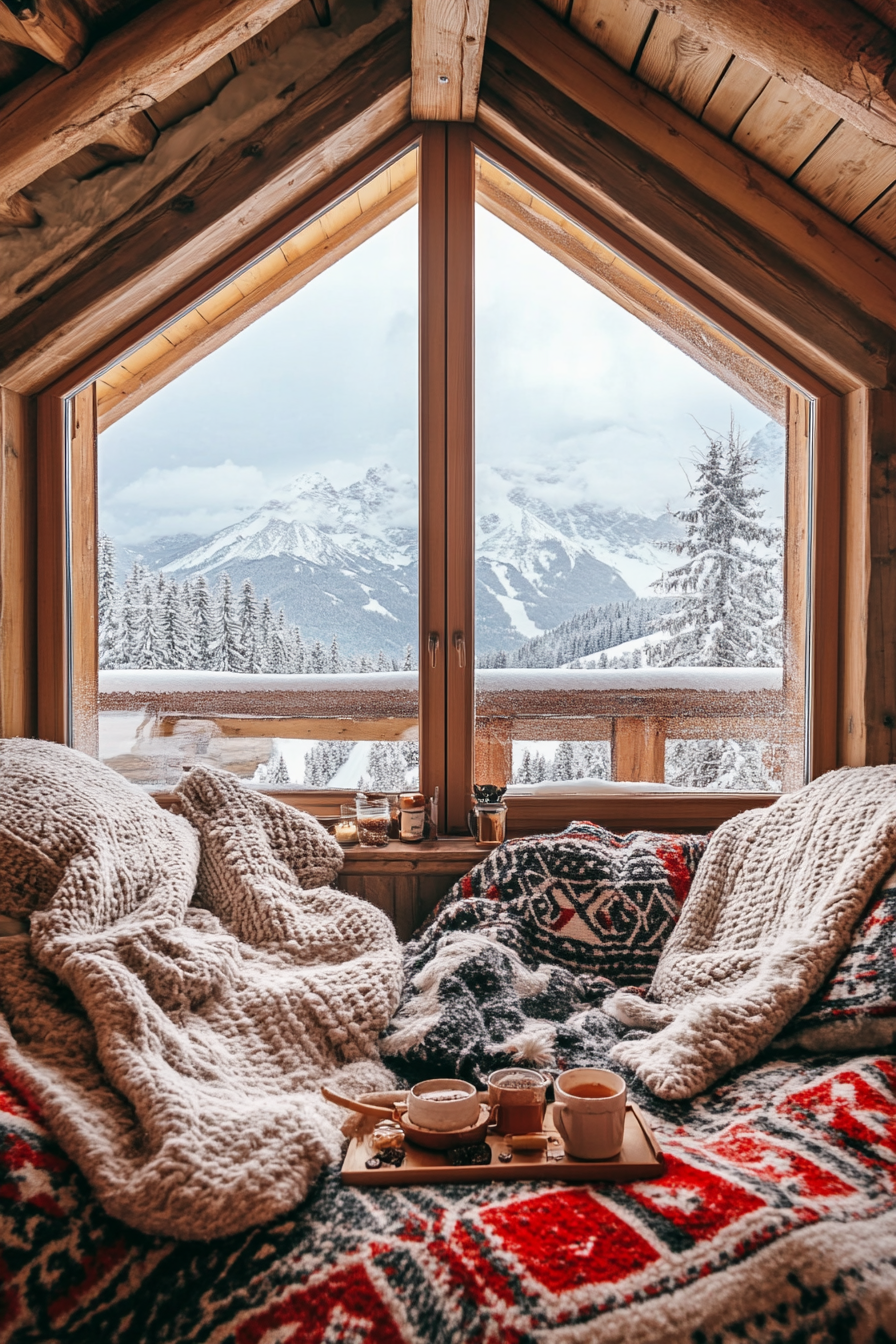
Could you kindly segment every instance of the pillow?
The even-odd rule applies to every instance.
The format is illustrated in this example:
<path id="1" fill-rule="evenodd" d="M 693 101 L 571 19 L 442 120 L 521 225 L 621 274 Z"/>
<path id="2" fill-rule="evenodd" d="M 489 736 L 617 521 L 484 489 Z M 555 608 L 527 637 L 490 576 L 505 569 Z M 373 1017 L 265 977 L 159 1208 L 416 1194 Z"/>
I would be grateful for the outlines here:
<path id="1" fill-rule="evenodd" d="M 896 872 L 896 868 L 884 879 L 853 936 L 850 946 L 816 994 L 796 1016 L 778 1039 L 780 1048 L 797 1046 L 814 1051 L 837 1051 L 847 1049 L 875 1050 L 896 1043 Z"/>
<path id="2" fill-rule="evenodd" d="M 448 893 L 435 914 L 452 923 L 445 910 L 461 898 L 497 901 L 518 924 L 529 953 L 604 976 L 619 985 L 648 986 L 661 951 L 674 926 L 709 837 L 657 834 L 640 830 L 621 837 L 591 822 L 574 822 L 561 832 L 509 841 L 495 849 Z"/>

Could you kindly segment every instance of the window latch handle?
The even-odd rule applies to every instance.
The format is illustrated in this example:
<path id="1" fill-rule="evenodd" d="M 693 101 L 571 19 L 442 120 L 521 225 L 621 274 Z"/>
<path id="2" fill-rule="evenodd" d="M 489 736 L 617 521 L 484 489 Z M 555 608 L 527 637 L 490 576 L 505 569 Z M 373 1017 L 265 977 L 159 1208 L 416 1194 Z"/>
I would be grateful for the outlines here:
<path id="1" fill-rule="evenodd" d="M 428 643 L 428 647 L 431 665 L 433 669 L 437 667 L 437 661 L 440 638 L 438 632 L 434 631 L 429 634 Z"/>
<path id="2" fill-rule="evenodd" d="M 453 637 L 453 643 L 457 654 L 458 662 L 458 666 L 462 669 L 466 667 L 466 650 L 464 633 L 461 631 L 455 631 Z"/>

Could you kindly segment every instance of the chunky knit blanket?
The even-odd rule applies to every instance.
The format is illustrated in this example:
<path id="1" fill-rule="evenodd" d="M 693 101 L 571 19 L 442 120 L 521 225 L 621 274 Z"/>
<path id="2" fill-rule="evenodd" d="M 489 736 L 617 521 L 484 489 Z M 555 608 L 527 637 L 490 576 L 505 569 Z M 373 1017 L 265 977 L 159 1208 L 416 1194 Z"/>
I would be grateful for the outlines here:
<path id="1" fill-rule="evenodd" d="M 619 985 L 647 988 L 689 888 L 707 838 L 635 832 L 621 837 L 589 822 L 575 822 L 561 833 L 508 841 L 451 888 L 419 936 L 405 948 L 406 982 L 399 1011 L 381 1042 L 384 1056 L 400 1059 L 403 1072 L 418 1076 L 458 1076 L 481 1085 L 490 1071 L 515 1063 L 563 1068 L 607 1062 L 610 1051 L 629 1031 L 600 1010 L 603 1000 Z"/>
<path id="2" fill-rule="evenodd" d="M 604 1008 L 627 1025 L 653 1030 L 655 1034 L 621 1041 L 612 1050 L 613 1058 L 632 1069 L 657 1095 L 670 1099 L 695 1097 L 735 1066 L 753 1059 L 811 998 L 846 948 L 874 890 L 896 857 L 896 766 L 844 769 L 825 775 L 797 793 L 784 796 L 769 809 L 746 812 L 728 821 L 716 832 L 701 863 L 681 917 L 664 948 L 646 999 L 622 991 L 607 999 Z"/>
<path id="3" fill-rule="evenodd" d="M 375 1044 L 398 1002 L 402 964 L 392 924 L 371 905 L 326 887 L 341 865 L 341 851 L 318 823 L 216 771 L 196 767 L 178 789 L 183 816 L 172 815 L 105 766 L 75 751 L 38 741 L 0 741 L 0 914 L 30 918 L 30 932 L 0 941 L 0 1064 L 39 1105 L 59 1142 L 84 1173 L 106 1211 L 145 1233 L 205 1239 L 241 1231 L 292 1208 L 341 1148 L 340 1113 L 319 1097 L 322 1082 L 355 1093 L 392 1085 Z"/>

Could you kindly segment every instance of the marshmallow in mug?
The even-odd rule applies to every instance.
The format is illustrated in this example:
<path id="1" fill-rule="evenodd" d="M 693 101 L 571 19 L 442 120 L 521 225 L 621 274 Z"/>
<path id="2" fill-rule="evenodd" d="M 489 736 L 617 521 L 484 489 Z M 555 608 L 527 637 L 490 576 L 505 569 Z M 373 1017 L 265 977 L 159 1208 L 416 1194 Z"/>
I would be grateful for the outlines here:
<path id="1" fill-rule="evenodd" d="M 480 1104 L 476 1087 L 466 1081 L 448 1078 L 428 1080 L 415 1084 L 407 1094 L 407 1119 L 415 1126 L 440 1132 L 450 1132 L 466 1128 L 475 1124 L 479 1117 Z"/>

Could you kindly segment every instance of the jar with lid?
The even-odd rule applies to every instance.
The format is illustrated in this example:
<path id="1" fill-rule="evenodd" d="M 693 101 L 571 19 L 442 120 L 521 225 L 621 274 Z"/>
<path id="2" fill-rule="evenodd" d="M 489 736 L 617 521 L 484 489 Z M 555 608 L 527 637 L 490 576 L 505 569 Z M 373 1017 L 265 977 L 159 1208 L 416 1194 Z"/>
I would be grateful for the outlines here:
<path id="1" fill-rule="evenodd" d="M 400 794 L 400 840 L 404 843 L 419 843 L 424 839 L 425 819 L 425 804 L 424 795 L 417 793 Z"/>

